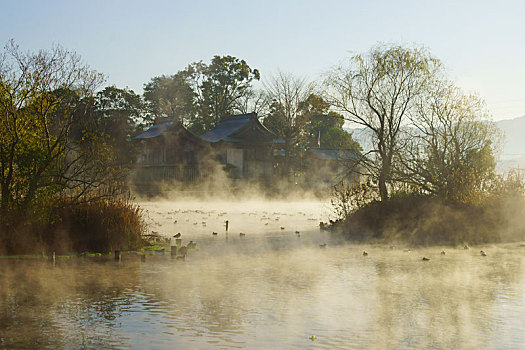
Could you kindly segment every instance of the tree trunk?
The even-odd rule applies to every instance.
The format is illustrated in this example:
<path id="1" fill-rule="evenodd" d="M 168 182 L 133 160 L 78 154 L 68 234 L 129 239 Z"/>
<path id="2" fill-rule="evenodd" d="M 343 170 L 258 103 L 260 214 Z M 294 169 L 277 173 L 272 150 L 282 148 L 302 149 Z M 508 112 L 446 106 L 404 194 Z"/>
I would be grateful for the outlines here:
<path id="1" fill-rule="evenodd" d="M 388 200 L 389 196 L 388 192 L 387 183 L 390 177 L 391 162 L 391 158 L 387 155 L 383 155 L 382 158 L 382 164 L 379 176 L 378 184 L 380 193 L 381 201 L 385 201 Z"/>
<path id="2" fill-rule="evenodd" d="M 284 169 L 284 176 L 287 182 L 288 180 L 289 182 L 290 163 L 290 154 L 289 156 L 290 149 L 289 145 L 290 143 L 288 139 L 286 139 L 285 142 L 285 150 Z"/>

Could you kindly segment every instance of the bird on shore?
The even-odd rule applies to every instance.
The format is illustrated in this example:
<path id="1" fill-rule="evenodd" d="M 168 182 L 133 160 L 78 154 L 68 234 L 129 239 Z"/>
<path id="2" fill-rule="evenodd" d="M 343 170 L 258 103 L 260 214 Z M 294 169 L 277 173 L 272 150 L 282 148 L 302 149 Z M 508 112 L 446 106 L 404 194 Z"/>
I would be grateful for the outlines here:
<path id="1" fill-rule="evenodd" d="M 466 250 L 470 249 L 471 248 L 467 245 L 469 244 L 465 244 L 463 249 Z"/>
<path id="2" fill-rule="evenodd" d="M 367 251 L 363 251 L 363 255 L 362 253 L 363 256 L 368 256 L 368 252 Z"/>
<path id="3" fill-rule="evenodd" d="M 422 261 L 430 261 L 430 258 L 424 257 L 423 256 Z"/>
<path id="4" fill-rule="evenodd" d="M 325 243 L 319 245 L 321 249 L 322 248 L 326 248 L 327 244 Z"/>
<path id="5" fill-rule="evenodd" d="M 242 232 L 238 235 L 240 235 L 240 237 L 244 237 L 246 234 Z"/>
<path id="6" fill-rule="evenodd" d="M 217 236 L 219 234 L 216 232 L 212 232 L 213 237 L 214 236 Z"/>
<path id="7" fill-rule="evenodd" d="M 300 234 L 300 232 L 299 231 L 295 231 L 295 234 Z"/>
<path id="8" fill-rule="evenodd" d="M 180 238 L 181 237 L 181 233 L 180 232 L 176 234 L 172 237 L 176 238 Z"/>
<path id="9" fill-rule="evenodd" d="M 487 255 L 482 249 L 480 252 L 481 257 L 482 256 L 487 256 Z"/>
<path id="10" fill-rule="evenodd" d="M 282 226 L 281 225 L 280 229 L 283 230 L 286 228 Z"/>
<path id="11" fill-rule="evenodd" d="M 446 253 L 443 249 L 443 251 L 441 251 L 441 255 L 446 255 Z"/>

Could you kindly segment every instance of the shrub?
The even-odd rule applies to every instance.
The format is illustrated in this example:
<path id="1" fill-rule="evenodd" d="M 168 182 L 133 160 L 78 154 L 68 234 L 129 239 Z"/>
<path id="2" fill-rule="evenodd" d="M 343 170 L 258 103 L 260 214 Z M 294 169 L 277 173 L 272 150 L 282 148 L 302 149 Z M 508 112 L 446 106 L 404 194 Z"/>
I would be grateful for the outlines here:
<path id="1" fill-rule="evenodd" d="M 0 247 L 1 253 L 14 254 L 31 254 L 45 252 L 67 253 L 78 252 L 98 252 L 103 253 L 115 250 L 135 250 L 141 248 L 144 244 L 145 223 L 142 217 L 142 211 L 129 197 L 86 200 L 79 202 L 72 202 L 63 200 L 50 204 L 45 220 L 38 218 L 16 225 L 9 226 L 8 230 L 2 234 L 3 241 Z"/>

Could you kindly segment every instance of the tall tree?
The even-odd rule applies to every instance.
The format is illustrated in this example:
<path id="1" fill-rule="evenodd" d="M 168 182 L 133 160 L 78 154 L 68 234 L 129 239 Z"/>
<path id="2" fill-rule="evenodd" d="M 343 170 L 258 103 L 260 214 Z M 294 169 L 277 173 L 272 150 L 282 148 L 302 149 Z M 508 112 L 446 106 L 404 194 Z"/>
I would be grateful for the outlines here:
<path id="1" fill-rule="evenodd" d="M 156 122 L 179 120 L 192 131 L 198 134 L 204 133 L 214 127 L 219 120 L 221 116 L 238 112 L 244 112 L 248 106 L 259 107 L 264 101 L 259 94 L 252 91 L 252 81 L 261 79 L 258 69 L 252 69 L 245 61 L 232 56 L 214 56 L 210 64 L 199 62 L 191 63 L 184 69 L 171 76 L 162 76 L 153 78 L 144 86 L 144 97 L 152 114 L 156 117 Z"/>
<path id="2" fill-rule="evenodd" d="M 311 94 L 313 90 L 313 84 L 308 84 L 305 79 L 292 76 L 289 74 L 279 73 L 275 76 L 271 77 L 265 87 L 268 95 L 271 102 L 269 115 L 264 120 L 264 125 L 278 136 L 284 140 L 284 147 L 285 155 L 283 173 L 288 174 L 290 170 L 290 157 L 297 147 L 306 123 L 302 109 L 305 102 Z"/>
<path id="3" fill-rule="evenodd" d="M 302 103 L 301 110 L 302 117 L 305 121 L 305 126 L 301 142 L 301 147 L 305 149 L 320 147 L 330 149 L 362 150 L 360 145 L 353 139 L 351 134 L 345 131 L 343 128 L 345 120 L 341 114 L 330 110 L 331 106 L 320 95 L 312 94 Z"/>
<path id="4" fill-rule="evenodd" d="M 198 100 L 198 104 L 204 127 L 206 130 L 211 128 L 219 121 L 221 116 L 234 113 L 240 109 L 240 105 L 241 99 L 251 93 L 251 81 L 260 79 L 260 72 L 256 69 L 252 69 L 245 61 L 232 56 L 215 56 L 209 65 L 202 66 L 201 76 L 201 82 L 199 86 Z"/>
<path id="5" fill-rule="evenodd" d="M 501 134 L 490 119 L 481 99 L 474 95 L 466 95 L 453 85 L 447 82 L 436 82 L 427 95 L 420 99 L 412 118 L 410 127 L 406 129 L 406 142 L 400 157 L 401 175 L 399 180 L 433 195 L 450 200 L 466 202 L 476 200 L 479 194 L 484 193 L 495 174 L 495 155 L 501 140 Z"/>
<path id="6" fill-rule="evenodd" d="M 80 139 L 71 138 L 71 131 L 77 117 L 83 114 L 89 104 L 84 102 L 92 99 L 95 89 L 103 82 L 103 76 L 88 68 L 76 54 L 58 47 L 48 51 L 43 50 L 35 53 L 23 53 L 12 40 L 6 47 L 0 59 L 0 133 L 0 224 L 5 225 L 7 218 L 15 216 L 22 220 L 39 208 L 44 207 L 43 203 L 59 196 L 78 198 L 88 193 L 100 193 L 111 188 L 114 179 L 119 175 L 111 165 L 112 154 L 103 141 L 93 134 L 86 134 Z"/>
<path id="7" fill-rule="evenodd" d="M 349 121 L 366 128 L 371 132 L 375 146 L 370 162 L 368 158 L 364 164 L 369 175 L 377 181 L 381 199 L 386 201 L 389 197 L 389 188 L 392 184 L 393 164 L 400 148 L 400 135 L 402 126 L 407 120 L 417 98 L 426 91 L 432 79 L 439 71 L 441 65 L 438 60 L 430 56 L 426 50 L 417 48 L 412 49 L 394 45 L 380 45 L 373 48 L 366 55 L 356 55 L 351 58 L 348 65 L 338 67 L 332 71 L 327 81 L 329 102 Z"/>
<path id="8" fill-rule="evenodd" d="M 145 105 L 140 95 L 135 94 L 132 90 L 118 88 L 114 86 L 109 86 L 98 92 L 95 97 L 95 103 L 90 124 L 84 126 L 85 130 L 91 130 L 96 133 L 101 133 L 107 138 L 107 142 L 112 146 L 122 165 L 128 165 L 133 162 L 136 152 L 135 145 L 132 141 L 132 137 L 134 136 L 150 123 L 150 115 L 147 113 Z"/>
<path id="9" fill-rule="evenodd" d="M 144 87 L 144 98 L 147 104 L 149 111 L 157 123 L 169 121 L 177 120 L 188 126 L 194 119 L 196 112 L 195 104 L 196 94 L 191 83 L 194 75 L 192 67 L 189 67 L 171 76 L 164 75 L 152 78 Z"/>

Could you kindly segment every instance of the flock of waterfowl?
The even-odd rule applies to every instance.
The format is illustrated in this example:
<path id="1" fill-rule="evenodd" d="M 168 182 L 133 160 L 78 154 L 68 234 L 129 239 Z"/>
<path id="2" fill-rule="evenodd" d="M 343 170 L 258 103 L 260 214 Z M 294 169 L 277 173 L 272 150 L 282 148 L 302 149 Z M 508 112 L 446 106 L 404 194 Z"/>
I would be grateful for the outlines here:
<path id="1" fill-rule="evenodd" d="M 424 261 L 430 261 L 431 259 L 425 256 L 423 256 L 421 260 Z M 480 255 L 483 256 L 487 256 L 487 253 L 482 250 L 480 250 Z M 368 256 L 369 254 L 366 250 L 361 254 L 364 256 Z M 443 249 L 440 253 L 441 256 L 445 256 L 446 254 L 446 253 Z M 467 250 L 471 248 L 467 245 L 465 245 L 463 249 L 466 250 Z M 407 253 L 411 251 L 410 249 L 404 249 L 404 252 L 408 252 Z M 394 248 L 394 246 L 390 246 L 390 249 L 393 250 Z"/>
<path id="2" fill-rule="evenodd" d="M 167 213 L 168 214 L 196 214 L 202 216 L 201 224 L 204 229 L 207 225 L 207 218 L 213 219 L 212 215 L 216 214 L 216 219 L 222 220 L 224 232 L 227 236 L 230 229 L 230 221 L 225 219 L 226 212 L 218 212 L 214 210 L 209 211 L 197 210 L 176 210 Z M 292 215 L 306 216 L 306 213 L 300 212 L 296 214 L 290 214 L 279 212 L 275 212 L 271 213 L 265 210 L 259 218 L 260 221 L 264 221 L 264 225 L 267 226 L 271 222 L 278 222 L 281 220 L 281 216 Z M 318 226 L 320 230 L 325 230 L 329 229 L 329 223 L 320 222 Z M 242 214 L 254 217 L 261 215 L 254 212 L 242 212 Z M 210 231 L 213 237 L 220 236 L 220 230 Z M 248 235 L 243 231 L 237 231 L 240 238 L 246 237 Z M 283 231 L 287 230 L 285 225 L 280 225 L 275 228 Z M 189 248 L 195 248 L 195 243 L 191 242 L 185 247 Z M 423 261 L 431 261 L 430 257 L 424 256 L 420 259 Z M 328 247 L 327 243 L 322 243 L 318 246 L 323 249 Z M 293 231 L 298 238 L 302 236 L 299 230 Z M 177 233 L 174 237 L 180 242 L 181 233 Z M 172 218 L 172 223 L 177 224 L 181 219 L 179 216 L 179 220 Z M 488 255 L 485 251 L 481 250 L 480 255 L 484 257 Z M 369 256 L 369 252 L 365 251 L 361 252 L 364 257 Z M 439 254 L 445 257 L 446 253 L 443 249 Z M 462 248 L 466 250 L 470 249 L 467 243 Z M 317 220 L 316 218 L 308 217 L 307 220 Z M 190 218 L 184 218 L 185 222 L 190 222 Z M 192 225 L 198 225 L 199 221 L 194 221 Z M 410 249 L 404 249 L 403 252 L 410 252 Z M 395 246 L 390 246 L 390 250 L 394 250 Z M 157 212 L 157 214 L 166 215 L 165 213 Z M 232 213 L 231 213 L 228 215 L 237 215 Z M 217 225 L 212 222 L 212 226 Z M 240 219 L 239 222 L 244 221 Z M 158 226 L 162 226 L 160 223 Z M 158 233 L 154 231 L 153 233 Z"/>

